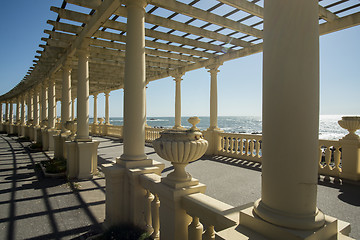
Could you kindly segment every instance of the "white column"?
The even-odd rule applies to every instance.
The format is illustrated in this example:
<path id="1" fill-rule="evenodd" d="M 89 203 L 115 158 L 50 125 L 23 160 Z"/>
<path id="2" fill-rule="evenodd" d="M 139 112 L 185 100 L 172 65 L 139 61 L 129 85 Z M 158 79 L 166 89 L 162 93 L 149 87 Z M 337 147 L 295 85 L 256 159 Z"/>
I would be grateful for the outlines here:
<path id="1" fill-rule="evenodd" d="M 110 93 L 111 92 L 108 91 L 104 92 L 105 96 L 105 125 L 109 125 L 110 124 L 109 117 L 109 99 Z"/>
<path id="2" fill-rule="evenodd" d="M 94 101 L 93 105 L 94 104 L 93 118 L 93 122 L 96 126 L 98 124 L 97 115 L 97 100 L 98 94 L 94 94 L 93 97 L 94 97 Z"/>
<path id="3" fill-rule="evenodd" d="M 10 103 L 9 121 L 9 123 L 12 124 L 13 122 L 13 103 L 11 99 L 9 103 Z"/>
<path id="4" fill-rule="evenodd" d="M 174 76 L 173 77 L 176 84 L 175 97 L 175 124 L 173 128 L 176 129 L 180 129 L 182 128 L 181 123 L 181 83 L 183 74 L 179 74 Z"/>
<path id="5" fill-rule="evenodd" d="M 218 121 L 217 123 L 218 117 L 218 106 L 217 87 L 217 76 L 219 65 L 212 65 L 207 67 L 208 71 L 211 75 L 210 94 L 210 123 L 209 130 L 219 129 L 218 128 Z"/>
<path id="6" fill-rule="evenodd" d="M 48 129 L 53 129 L 55 128 L 56 118 L 56 111 L 55 106 L 56 108 L 55 90 L 55 81 L 54 79 L 50 79 L 49 81 L 48 94 Z"/>
<path id="7" fill-rule="evenodd" d="M 75 118 L 75 98 L 72 98 L 71 105 L 71 120 L 73 121 Z"/>
<path id="8" fill-rule="evenodd" d="M 82 48 L 77 50 L 78 60 L 78 73 L 77 96 L 77 135 L 76 137 L 77 141 L 90 141 L 91 139 L 89 135 L 89 76 L 88 63 L 89 65 L 88 58 L 89 54 L 88 47 L 88 43 L 86 40 L 83 44 Z"/>
<path id="9" fill-rule="evenodd" d="M 34 126 L 38 126 L 39 124 L 39 93 L 37 88 L 34 89 L 33 98 L 33 120 L 34 118 L 33 124 Z"/>
<path id="10" fill-rule="evenodd" d="M 144 148 L 145 134 L 145 94 L 146 80 L 145 57 L 145 36 L 144 19 L 145 7 L 147 3 L 145 0 L 129 0 L 127 3 L 127 25 L 126 48 L 125 67 L 124 90 L 124 126 L 123 130 L 124 136 L 124 150 L 121 159 L 126 160 L 143 160 L 147 159 Z"/>
<path id="11" fill-rule="evenodd" d="M 0 123 L 3 123 L 3 104 L 1 101 L 0 106 Z"/>
<path id="12" fill-rule="evenodd" d="M 318 19 L 318 0 L 303 1 L 291 0 L 286 1 L 278 0 L 271 1 L 265 1 L 264 19 L 263 88 L 263 140 L 262 187 L 261 199 L 255 203 L 255 213 L 261 218 L 276 225 L 296 229 L 313 229 L 321 227 L 324 223 L 324 216 L 316 207 L 317 192 L 319 103 L 319 42 Z"/>
<path id="13" fill-rule="evenodd" d="M 21 125 L 25 125 L 25 95 L 22 95 L 21 98 Z"/>
<path id="14" fill-rule="evenodd" d="M 61 108 L 61 124 L 62 122 L 61 132 L 66 132 L 68 131 L 65 127 L 66 122 L 70 120 L 71 90 L 71 69 L 68 62 L 63 67 L 62 89 Z"/>
<path id="15" fill-rule="evenodd" d="M 44 83 L 42 83 L 41 96 L 41 121 L 44 121 L 47 117 L 47 101 L 48 103 L 47 98 L 47 85 L 44 81 Z"/>
<path id="16" fill-rule="evenodd" d="M 28 111 L 27 113 L 28 117 L 28 121 L 31 120 L 33 120 L 33 100 L 32 95 L 33 97 L 33 92 L 31 89 L 28 93 Z"/>
<path id="17" fill-rule="evenodd" d="M 9 119 L 9 103 L 8 99 L 5 103 L 5 121 L 8 121 Z"/>
<path id="18" fill-rule="evenodd" d="M 21 105 L 20 101 L 21 103 L 20 97 L 17 97 L 16 110 L 16 123 L 18 124 L 20 121 L 20 103 Z"/>

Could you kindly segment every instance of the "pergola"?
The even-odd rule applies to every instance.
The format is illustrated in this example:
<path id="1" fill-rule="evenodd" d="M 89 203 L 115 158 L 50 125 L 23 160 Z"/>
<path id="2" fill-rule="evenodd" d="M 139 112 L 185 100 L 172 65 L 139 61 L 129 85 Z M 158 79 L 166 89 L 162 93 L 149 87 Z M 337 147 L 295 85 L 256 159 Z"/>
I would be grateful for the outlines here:
<path id="1" fill-rule="evenodd" d="M 145 27 L 146 81 L 149 82 L 215 64 L 261 52 L 263 47 L 263 1 L 257 0 L 250 1 L 244 0 L 183 0 L 179 1 L 171 0 L 150 0 L 146 7 L 145 20 Z M 59 7 L 52 7 L 51 11 L 58 13 L 57 19 L 47 21 L 54 28 L 43 31 L 48 34 L 49 38 L 41 38 L 46 43 L 39 45 L 44 50 L 36 52 L 40 54 L 35 57 L 34 64 L 20 83 L 9 92 L 0 97 L 1 100 L 11 99 L 37 85 L 47 78 L 55 78 L 56 99 L 60 101 L 62 83 L 61 68 L 66 61 L 70 61 L 70 66 L 73 70 L 72 79 L 72 96 L 76 98 L 77 74 L 78 63 L 75 51 L 86 38 L 89 42 L 89 78 L 90 82 L 89 93 L 91 94 L 123 88 L 125 59 L 126 23 L 127 15 L 125 1 L 77 0 L 67 0 Z M 319 0 L 319 31 L 321 35 L 358 25 L 360 21 L 359 8 L 360 4 L 356 1 Z"/>
<path id="2" fill-rule="evenodd" d="M 106 223 L 110 225 L 127 222 L 141 225 L 144 221 L 144 194 L 153 191 L 161 200 L 160 214 L 161 237 L 165 239 L 187 239 L 189 216 L 180 203 L 185 195 L 204 192 L 204 186 L 192 178 L 160 177 L 163 165 L 148 158 L 144 150 L 146 115 L 146 83 L 170 76 L 176 81 L 175 128 L 180 128 L 180 80 L 185 72 L 205 67 L 211 74 L 210 125 L 204 135 L 209 144 L 208 155 L 214 147 L 215 136 L 221 131 L 217 128 L 217 69 L 224 62 L 263 51 L 263 129 L 262 196 L 254 205 L 240 212 L 241 225 L 275 239 L 299 239 L 285 237 L 294 234 L 294 229 L 318 239 L 337 235 L 339 231 L 336 219 L 327 216 L 316 207 L 319 146 L 318 134 L 319 112 L 319 36 L 360 24 L 360 5 L 357 1 L 317 0 L 268 0 L 263 7 L 265 1 L 221 0 L 65 0 L 60 8 L 52 6 L 51 10 L 59 13 L 56 21 L 47 21 L 54 29 L 46 31 L 50 38 L 43 39 L 46 43 L 28 74 L 14 89 L 0 97 L 0 102 L 6 102 L 6 118 L 11 134 L 14 98 L 17 104 L 17 117 L 21 125 L 20 135 L 24 136 L 26 127 L 32 128 L 42 136 L 42 142 L 55 147 L 55 153 L 67 150 L 68 176 L 83 179 L 91 178 L 96 165 L 98 143 L 89 136 L 89 95 L 124 88 L 123 152 L 113 165 L 102 165 L 106 178 Z M 358 169 L 360 139 L 356 138 L 342 140 L 343 158 L 348 151 L 355 163 L 353 169 Z M 77 134 L 75 139 L 69 139 L 66 129 L 71 101 L 77 97 Z M 55 128 L 55 99 L 61 100 L 62 129 L 60 134 Z M 25 123 L 25 103 L 27 97 L 28 107 L 28 127 Z M 172 146 L 171 151 L 184 155 L 186 150 L 179 150 Z M 214 239 L 213 227 L 206 239 Z M 358 174 L 347 174 L 357 181 Z M 142 186 L 140 179 L 147 178 Z M 21 121 L 19 118 L 21 102 Z M 263 18 L 266 24 L 263 30 Z"/>

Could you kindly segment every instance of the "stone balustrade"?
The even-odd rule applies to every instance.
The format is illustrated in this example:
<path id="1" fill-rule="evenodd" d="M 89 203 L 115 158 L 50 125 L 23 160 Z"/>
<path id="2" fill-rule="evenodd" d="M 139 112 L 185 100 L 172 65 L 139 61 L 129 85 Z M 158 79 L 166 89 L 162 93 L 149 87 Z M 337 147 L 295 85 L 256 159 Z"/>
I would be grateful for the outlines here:
<path id="1" fill-rule="evenodd" d="M 341 176 L 342 169 L 341 168 L 341 150 L 342 152 L 341 146 L 339 141 L 325 140 L 319 140 L 319 167 L 318 172 L 323 175 L 337 177 L 337 178 Z"/>
<path id="2" fill-rule="evenodd" d="M 261 162 L 262 156 L 261 152 L 262 136 L 253 134 L 244 134 L 226 133 L 222 132 L 217 135 L 220 140 L 215 142 L 220 142 L 220 146 L 215 146 L 216 152 L 215 150 L 216 155 L 219 155 L 243 159 L 257 162 Z"/>

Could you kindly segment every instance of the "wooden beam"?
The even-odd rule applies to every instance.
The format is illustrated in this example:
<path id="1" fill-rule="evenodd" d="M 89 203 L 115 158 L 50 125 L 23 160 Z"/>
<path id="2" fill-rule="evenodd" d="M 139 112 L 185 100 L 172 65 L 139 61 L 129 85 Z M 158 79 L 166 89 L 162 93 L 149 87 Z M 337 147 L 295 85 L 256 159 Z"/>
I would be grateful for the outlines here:
<path id="1" fill-rule="evenodd" d="M 250 27 L 246 25 L 220 16 L 189 5 L 173 0 L 169 0 L 165 1 L 161 0 L 149 0 L 149 3 L 156 6 L 167 9 L 171 11 L 179 13 L 198 19 L 224 27 L 235 31 L 240 32 L 259 38 L 263 38 L 263 31 Z"/>

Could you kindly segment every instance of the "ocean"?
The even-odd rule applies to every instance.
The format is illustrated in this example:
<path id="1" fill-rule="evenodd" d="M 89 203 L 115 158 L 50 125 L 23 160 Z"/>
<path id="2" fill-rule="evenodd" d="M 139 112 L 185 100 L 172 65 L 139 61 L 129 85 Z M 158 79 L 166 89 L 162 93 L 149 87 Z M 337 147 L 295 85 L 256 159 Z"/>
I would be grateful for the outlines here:
<path id="1" fill-rule="evenodd" d="M 227 132 L 232 133 L 261 134 L 262 130 L 262 122 L 261 117 L 251 116 L 218 116 L 218 127 Z M 319 139 L 333 140 L 337 140 L 345 136 L 348 132 L 344 129 L 340 127 L 337 121 L 341 119 L 342 115 L 320 115 L 319 132 Z M 147 117 L 147 124 L 150 126 L 160 128 L 173 128 L 175 121 L 174 117 Z M 206 130 L 209 126 L 210 122 L 210 117 L 200 117 L 200 122 L 197 127 L 202 130 Z M 123 125 L 123 117 L 110 117 L 110 123 L 114 125 Z M 187 128 L 192 127 L 187 121 L 188 117 L 182 117 L 181 121 L 182 125 Z M 360 136 L 360 129 L 356 133 Z M 89 120 L 92 122 L 92 119 Z"/>

